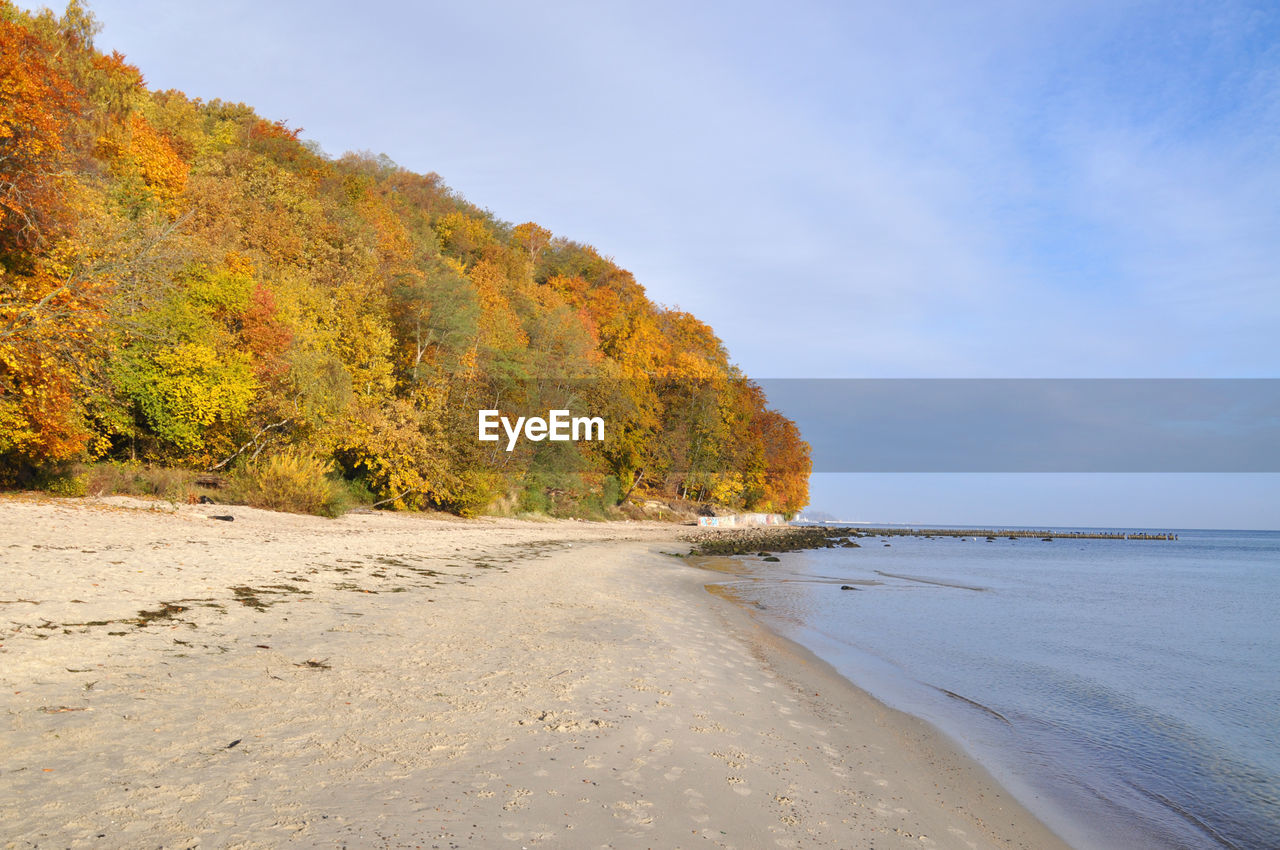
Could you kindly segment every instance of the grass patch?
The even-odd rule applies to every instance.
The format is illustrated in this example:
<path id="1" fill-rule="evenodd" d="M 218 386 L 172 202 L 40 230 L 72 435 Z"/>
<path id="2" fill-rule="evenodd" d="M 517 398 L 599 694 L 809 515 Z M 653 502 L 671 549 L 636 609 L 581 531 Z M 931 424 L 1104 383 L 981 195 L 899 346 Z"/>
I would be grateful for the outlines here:
<path id="1" fill-rule="evenodd" d="M 72 464 L 70 472 L 77 479 L 83 481 L 84 492 L 79 495 L 105 496 L 110 495 L 124 495 L 159 498 L 174 502 L 187 502 L 196 499 L 200 489 L 194 484 L 197 474 L 193 471 L 141 464 L 132 462 L 104 462 L 100 463 Z"/>

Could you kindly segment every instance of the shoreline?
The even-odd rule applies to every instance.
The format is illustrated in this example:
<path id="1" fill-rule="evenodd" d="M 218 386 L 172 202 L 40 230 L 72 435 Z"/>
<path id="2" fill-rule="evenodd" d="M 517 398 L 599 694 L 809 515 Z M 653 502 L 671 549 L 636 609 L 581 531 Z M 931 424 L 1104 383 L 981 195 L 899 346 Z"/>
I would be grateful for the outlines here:
<path id="1" fill-rule="evenodd" d="M 1064 847 L 972 760 L 925 722 L 886 708 L 816 658 L 706 591 L 707 573 L 663 553 L 676 546 L 680 527 L 627 523 L 466 521 L 383 514 L 328 520 L 235 508 L 159 510 L 127 499 L 98 503 L 0 498 L 1 668 L 6 713 L 4 795 L 23 803 L 0 814 L 5 846 L 178 844 L 252 847 L 356 842 L 361 846 L 689 846 Z M 230 524 L 209 519 L 214 511 L 237 516 Z"/>
<path id="2" fill-rule="evenodd" d="M 1002 834 L 1006 840 L 1021 841 L 1028 847 L 1070 847 L 1067 843 L 1016 797 L 980 760 L 946 732 L 925 719 L 889 705 L 842 673 L 831 663 L 803 644 L 778 632 L 753 612 L 749 602 L 712 578 L 706 589 L 741 620 L 737 628 L 751 631 L 755 642 L 766 648 L 775 665 L 805 671 L 814 683 L 825 684 L 827 694 L 837 694 L 841 710 L 852 716 L 860 714 L 888 730 L 897 745 L 928 763 L 930 769 L 944 773 L 952 778 L 951 793 L 964 801 L 951 803 L 957 810 L 967 810 L 980 818 L 994 806 L 1010 815 L 1009 827 L 1016 830 L 1016 839 Z M 695 564 L 694 568 L 731 577 L 734 573 Z M 699 556 L 699 560 L 729 558 L 733 556 Z"/>

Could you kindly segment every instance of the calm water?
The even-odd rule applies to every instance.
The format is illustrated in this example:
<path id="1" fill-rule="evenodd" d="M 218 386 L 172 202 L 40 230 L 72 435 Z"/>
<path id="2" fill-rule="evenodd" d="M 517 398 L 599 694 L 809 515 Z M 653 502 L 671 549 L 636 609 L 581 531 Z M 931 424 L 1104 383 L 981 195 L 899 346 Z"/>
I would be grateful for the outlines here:
<path id="1" fill-rule="evenodd" d="M 744 572 L 727 581 L 774 629 L 804 644 L 884 702 L 930 720 L 964 745 L 1025 803 L 1071 843 L 1081 848 L 1280 848 L 1280 532 L 1184 531 L 1177 542 L 952 539 L 862 538 L 862 548 L 784 554 L 780 564 L 737 558 Z M 878 581 L 847 592 L 840 585 Z"/>

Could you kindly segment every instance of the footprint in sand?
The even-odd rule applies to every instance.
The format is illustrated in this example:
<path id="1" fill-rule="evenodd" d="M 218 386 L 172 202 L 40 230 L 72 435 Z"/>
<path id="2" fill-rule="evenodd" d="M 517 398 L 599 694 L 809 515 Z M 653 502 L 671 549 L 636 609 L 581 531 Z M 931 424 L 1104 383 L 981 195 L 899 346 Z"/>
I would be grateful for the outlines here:
<path id="1" fill-rule="evenodd" d="M 524 788 L 517 788 L 512 790 L 510 799 L 503 806 L 503 810 L 510 811 L 526 808 L 526 804 L 523 799 L 533 793 L 528 789 Z"/>

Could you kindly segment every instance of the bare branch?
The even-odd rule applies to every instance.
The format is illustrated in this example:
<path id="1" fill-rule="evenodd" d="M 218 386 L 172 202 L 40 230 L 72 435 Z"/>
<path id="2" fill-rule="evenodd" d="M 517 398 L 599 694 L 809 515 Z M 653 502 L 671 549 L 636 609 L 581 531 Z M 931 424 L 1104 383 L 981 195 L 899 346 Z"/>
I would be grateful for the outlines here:
<path id="1" fill-rule="evenodd" d="M 255 445 L 262 436 L 269 431 L 278 428 L 284 427 L 292 421 L 291 419 L 286 419 L 279 422 L 270 424 L 264 427 L 257 432 L 252 439 L 243 445 L 234 453 L 219 463 L 207 469 L 206 472 L 213 472 L 225 466 L 238 457 L 251 446 Z"/>
<path id="2" fill-rule="evenodd" d="M 376 507 L 396 501 L 402 498 L 412 492 L 417 488 L 410 488 L 405 490 L 396 496 L 373 503 L 370 507 Z"/>

